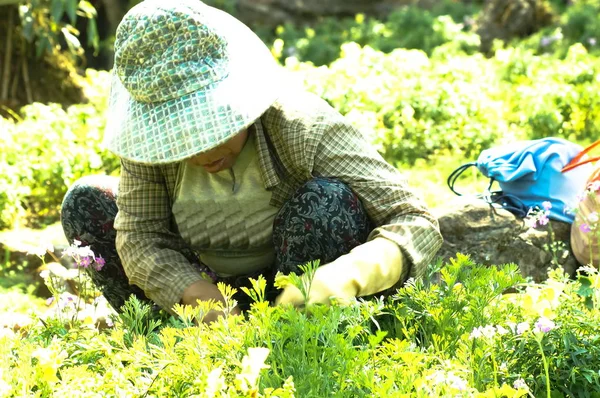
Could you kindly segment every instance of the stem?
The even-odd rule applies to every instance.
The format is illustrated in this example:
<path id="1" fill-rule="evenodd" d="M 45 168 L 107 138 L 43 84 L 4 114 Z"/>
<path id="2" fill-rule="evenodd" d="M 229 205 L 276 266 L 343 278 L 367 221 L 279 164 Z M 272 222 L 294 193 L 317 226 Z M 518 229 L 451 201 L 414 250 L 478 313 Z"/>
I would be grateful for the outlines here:
<path id="1" fill-rule="evenodd" d="M 47 254 L 48 254 L 52 257 L 55 262 L 60 263 L 60 261 L 53 252 L 52 252 L 48 250 L 46 250 Z"/>
<path id="2" fill-rule="evenodd" d="M 29 77 L 28 65 L 26 61 L 25 52 L 23 52 L 21 65 L 26 95 L 27 101 L 30 105 L 34 101 L 33 94 L 31 87 L 30 76 Z M 25 43 L 24 46 L 25 48 Z"/>
<path id="3" fill-rule="evenodd" d="M 12 47 L 13 25 L 13 11 L 12 6 L 8 12 L 8 25 L 6 39 L 5 54 L 3 70 L 2 83 L 2 89 L 0 93 L 0 100 L 7 100 L 10 80 L 10 69 L 12 58 Z"/>
<path id="4" fill-rule="evenodd" d="M 560 266 L 559 265 L 557 254 L 556 254 L 558 249 L 554 243 L 555 243 L 555 239 L 554 232 L 552 226 L 552 224 L 549 220 L 548 224 L 549 234 L 549 238 L 550 242 L 549 247 L 552 254 L 552 260 L 551 264 L 552 264 L 556 267 Z"/>
<path id="5" fill-rule="evenodd" d="M 498 383 L 498 371 L 497 364 L 495 356 L 494 349 L 492 348 L 491 356 L 493 365 L 494 375 L 495 387 L 498 388 L 500 387 Z"/>
<path id="6" fill-rule="evenodd" d="M 539 338 L 536 337 L 535 341 L 536 340 L 540 349 L 541 354 L 545 372 L 546 382 L 547 398 L 551 398 L 551 391 L 550 387 L 549 370 L 548 363 L 542 346 L 541 341 L 543 337 Z"/>
<path id="7" fill-rule="evenodd" d="M 19 80 L 18 74 L 13 80 L 10 89 L 9 94 L 9 98 L 13 98 L 13 99 L 17 97 L 17 92 Z M 21 67 L 20 63 L 25 61 L 21 60 L 20 60 L 18 65 L 17 70 L 21 68 Z"/>

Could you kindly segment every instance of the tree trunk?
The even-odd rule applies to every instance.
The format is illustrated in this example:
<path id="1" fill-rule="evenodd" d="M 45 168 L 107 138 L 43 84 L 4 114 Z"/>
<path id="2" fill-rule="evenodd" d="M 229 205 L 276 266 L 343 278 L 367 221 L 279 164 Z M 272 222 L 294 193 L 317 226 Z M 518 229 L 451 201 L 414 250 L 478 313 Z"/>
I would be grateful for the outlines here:
<path id="1" fill-rule="evenodd" d="M 108 29 L 109 32 L 115 33 L 118 25 L 126 12 L 126 8 L 122 5 L 122 1 L 118 0 L 101 0 L 101 3 L 105 9 L 105 14 L 109 24 Z"/>
<path id="2" fill-rule="evenodd" d="M 13 21 L 14 15 L 12 7 L 10 7 L 8 11 L 8 19 L 5 49 L 4 60 L 2 71 L 2 85 L 0 95 L 0 100 L 7 100 L 11 80 L 10 77 L 12 59 L 13 31 L 14 25 Z"/>

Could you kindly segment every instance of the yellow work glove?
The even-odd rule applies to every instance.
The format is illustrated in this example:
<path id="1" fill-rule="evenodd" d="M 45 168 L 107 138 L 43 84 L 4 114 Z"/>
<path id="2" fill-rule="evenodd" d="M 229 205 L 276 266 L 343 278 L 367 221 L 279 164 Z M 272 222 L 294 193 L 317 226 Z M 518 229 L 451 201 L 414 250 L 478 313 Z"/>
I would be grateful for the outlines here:
<path id="1" fill-rule="evenodd" d="M 308 298 L 308 304 L 318 303 L 329 304 L 331 298 L 335 298 L 340 303 L 347 303 L 356 297 L 374 294 L 391 287 L 398 281 L 402 273 L 403 261 L 402 253 L 396 243 L 382 237 L 378 237 L 355 248 L 349 253 L 340 257 L 334 261 L 318 268 L 314 275 Z M 276 305 L 292 304 L 299 307 L 305 303 L 303 295 L 296 286 L 288 285 L 276 299 Z"/>

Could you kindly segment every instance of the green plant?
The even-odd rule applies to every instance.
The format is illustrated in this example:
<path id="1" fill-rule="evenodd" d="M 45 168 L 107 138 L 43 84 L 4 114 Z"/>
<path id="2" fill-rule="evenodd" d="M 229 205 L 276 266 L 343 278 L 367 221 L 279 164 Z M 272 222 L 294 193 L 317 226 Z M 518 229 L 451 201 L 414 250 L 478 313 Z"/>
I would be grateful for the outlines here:
<path id="1" fill-rule="evenodd" d="M 66 111 L 56 104 L 45 105 L 36 103 L 23 108 L 17 122 L 0 118 L 0 145 L 3 149 L 0 153 L 0 187 L 3 187 L 0 194 L 0 228 L 23 224 L 27 218 L 37 226 L 54 222 L 59 218 L 60 205 L 69 186 L 80 177 L 94 173 L 101 174 L 110 174 L 118 169 L 118 160 L 101 146 L 102 133 L 105 123 L 103 115 L 107 93 L 103 90 L 101 95 L 91 85 L 87 90 L 92 101 L 90 104 L 70 106 Z M 107 73 L 93 73 L 98 85 L 105 83 Z"/>
<path id="2" fill-rule="evenodd" d="M 24 39 L 35 45 L 38 57 L 47 52 L 51 53 L 57 49 L 61 49 L 65 42 L 68 52 L 74 55 L 81 55 L 83 50 L 78 38 L 79 32 L 75 27 L 78 18 L 82 17 L 87 19 L 87 45 L 97 50 L 99 45 L 99 36 L 95 18 L 97 14 L 95 8 L 89 1 L 83 0 L 5 0 L 2 5 L 17 5 L 20 19 L 20 28 L 19 32 Z"/>
<path id="3" fill-rule="evenodd" d="M 413 5 L 401 7 L 389 14 L 388 18 L 382 21 L 359 14 L 352 18 L 324 18 L 316 25 L 309 27 L 300 27 L 290 22 L 276 29 L 275 34 L 263 33 L 261 35 L 266 43 L 275 43 L 273 53 L 282 62 L 288 57 L 294 57 L 303 62 L 310 62 L 316 65 L 328 65 L 340 56 L 341 45 L 352 42 L 388 53 L 398 48 L 419 49 L 430 55 L 438 46 L 455 41 L 457 50 L 466 53 L 473 53 L 477 50 L 479 43 L 475 34 L 468 31 L 469 27 L 460 22 L 473 12 L 472 7 L 459 5 L 459 3 L 444 1 L 436 5 L 431 11 Z M 454 18 L 447 13 L 453 14 Z"/>

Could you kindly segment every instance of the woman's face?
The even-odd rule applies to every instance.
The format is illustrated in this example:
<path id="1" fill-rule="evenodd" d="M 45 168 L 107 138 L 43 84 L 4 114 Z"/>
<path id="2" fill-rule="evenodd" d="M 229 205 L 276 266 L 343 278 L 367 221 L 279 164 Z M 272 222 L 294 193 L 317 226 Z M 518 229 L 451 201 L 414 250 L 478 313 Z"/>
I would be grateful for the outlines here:
<path id="1" fill-rule="evenodd" d="M 190 165 L 203 167 L 208 173 L 214 173 L 231 168 L 244 146 L 247 140 L 248 134 L 248 130 L 243 130 L 226 142 L 217 147 L 188 159 L 187 161 Z"/>

